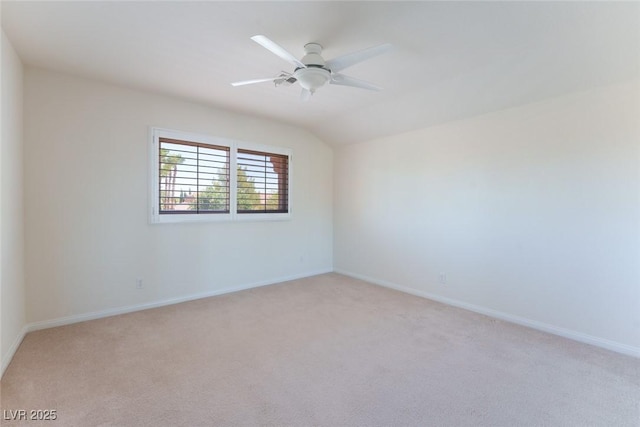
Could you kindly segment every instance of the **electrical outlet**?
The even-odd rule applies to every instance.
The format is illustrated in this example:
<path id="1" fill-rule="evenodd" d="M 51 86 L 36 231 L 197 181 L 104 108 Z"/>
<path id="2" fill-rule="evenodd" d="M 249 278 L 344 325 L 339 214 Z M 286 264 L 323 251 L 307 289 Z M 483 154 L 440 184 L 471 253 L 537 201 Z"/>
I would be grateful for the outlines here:
<path id="1" fill-rule="evenodd" d="M 141 279 L 137 279 L 136 282 L 136 289 L 142 289 L 143 287 L 143 280 Z"/>
<path id="2" fill-rule="evenodd" d="M 442 284 L 446 284 L 447 282 L 447 277 L 446 273 L 441 272 L 440 274 L 439 272 L 439 283 Z"/>

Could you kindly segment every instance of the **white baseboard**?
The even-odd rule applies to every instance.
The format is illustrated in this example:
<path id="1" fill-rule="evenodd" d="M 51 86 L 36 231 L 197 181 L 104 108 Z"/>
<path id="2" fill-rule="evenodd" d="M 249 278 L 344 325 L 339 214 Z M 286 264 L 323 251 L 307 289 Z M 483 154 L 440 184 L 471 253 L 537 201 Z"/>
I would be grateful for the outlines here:
<path id="1" fill-rule="evenodd" d="M 329 273 L 334 270 L 330 268 L 300 274 L 261 281 L 233 287 L 215 290 L 207 292 L 189 295 L 146 303 L 127 306 L 75 315 L 48 320 L 30 323 L 26 327 L 26 331 L 28 332 L 92 320 L 122 314 L 169 305 L 235 292 L 288 281 L 321 274 Z"/>
<path id="2" fill-rule="evenodd" d="M 549 333 L 623 354 L 635 357 L 640 358 L 640 348 L 578 332 L 518 316 L 471 304 L 422 291 L 390 282 L 343 270 L 337 269 L 333 272 L 358 279 L 378 285 L 446 304 L 452 306 L 464 309 L 523 326 Z"/>
<path id="3" fill-rule="evenodd" d="M 0 369 L 0 378 L 2 377 L 6 369 L 9 365 L 18 348 L 19 347 L 28 331 L 28 327 L 24 326 L 6 353 L 6 354 L 2 355 L 2 359 Z"/>

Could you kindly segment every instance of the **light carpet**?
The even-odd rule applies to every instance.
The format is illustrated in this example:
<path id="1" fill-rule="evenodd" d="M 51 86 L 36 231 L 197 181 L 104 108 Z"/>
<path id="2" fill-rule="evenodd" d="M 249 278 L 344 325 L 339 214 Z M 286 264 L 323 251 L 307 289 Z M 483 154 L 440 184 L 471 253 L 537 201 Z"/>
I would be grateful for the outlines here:
<path id="1" fill-rule="evenodd" d="M 56 409 L 57 421 L 37 421 L 34 425 L 95 426 L 583 426 L 640 426 L 640 360 L 335 274 L 327 274 L 231 294 L 34 332 L 27 335 L 1 381 L 1 405 L 5 419 L 11 410 Z M 3 425 L 20 425 L 24 423 L 2 420 Z"/>

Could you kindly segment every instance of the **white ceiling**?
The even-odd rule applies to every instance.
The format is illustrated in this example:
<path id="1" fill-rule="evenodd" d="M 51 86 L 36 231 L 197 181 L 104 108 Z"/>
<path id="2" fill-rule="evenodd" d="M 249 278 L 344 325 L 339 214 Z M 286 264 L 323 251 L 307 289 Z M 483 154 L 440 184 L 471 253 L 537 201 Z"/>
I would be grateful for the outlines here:
<path id="1" fill-rule="evenodd" d="M 569 92 L 640 76 L 640 3 L 527 2 L 139 2 L 2 2 L 2 26 L 24 63 L 189 99 L 218 107 L 301 126 L 333 145 L 358 142 L 518 105 Z M 274 76 L 283 70 L 292 72 L 292 66 L 249 39 L 259 33 L 267 36 L 301 58 L 304 44 L 316 41 L 325 47 L 323 55 L 326 59 L 386 42 L 394 44 L 394 51 L 344 70 L 344 74 L 370 81 L 384 87 L 382 93 L 331 85 L 319 89 L 309 103 L 300 102 L 298 86 L 283 87 L 267 83 L 233 88 L 232 81 Z"/>

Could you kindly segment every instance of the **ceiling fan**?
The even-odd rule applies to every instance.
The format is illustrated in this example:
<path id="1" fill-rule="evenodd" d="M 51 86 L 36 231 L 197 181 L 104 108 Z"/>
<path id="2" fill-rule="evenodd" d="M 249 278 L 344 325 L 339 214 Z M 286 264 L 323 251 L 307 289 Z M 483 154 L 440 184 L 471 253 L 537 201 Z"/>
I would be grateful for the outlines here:
<path id="1" fill-rule="evenodd" d="M 231 83 L 232 87 L 265 82 L 274 82 L 276 86 L 283 84 L 291 84 L 298 82 L 302 88 L 301 99 L 307 101 L 316 90 L 327 83 L 377 91 L 381 88 L 368 82 L 339 73 L 341 71 L 353 65 L 388 51 L 393 46 L 387 43 L 351 53 L 326 61 L 321 56 L 323 47 L 317 43 L 309 43 L 304 46 L 305 55 L 299 60 L 282 47 L 263 35 L 255 35 L 251 39 L 281 58 L 295 66 L 293 73 L 283 72 L 275 77 L 248 80 Z"/>

